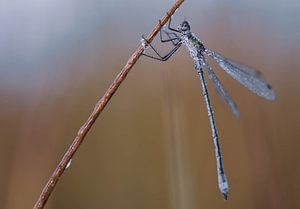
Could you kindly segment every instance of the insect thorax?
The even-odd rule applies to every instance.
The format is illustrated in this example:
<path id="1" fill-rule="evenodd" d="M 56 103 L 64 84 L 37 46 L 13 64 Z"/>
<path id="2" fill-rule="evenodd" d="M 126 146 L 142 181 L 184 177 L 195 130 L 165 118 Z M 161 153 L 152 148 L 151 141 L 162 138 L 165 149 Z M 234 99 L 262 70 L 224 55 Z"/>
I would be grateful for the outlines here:
<path id="1" fill-rule="evenodd" d="M 187 48 L 190 53 L 191 57 L 195 59 L 195 58 L 199 58 L 203 56 L 202 53 L 204 52 L 205 48 L 203 44 L 194 34 L 190 33 L 182 35 L 183 43 Z"/>

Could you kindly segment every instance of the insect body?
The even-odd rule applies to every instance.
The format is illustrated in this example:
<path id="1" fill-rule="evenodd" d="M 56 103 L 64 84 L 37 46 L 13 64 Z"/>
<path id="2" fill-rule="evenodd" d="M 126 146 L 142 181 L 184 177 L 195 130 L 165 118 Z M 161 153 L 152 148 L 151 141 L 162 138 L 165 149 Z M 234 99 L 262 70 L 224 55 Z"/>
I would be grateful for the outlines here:
<path id="1" fill-rule="evenodd" d="M 212 134 L 213 141 L 215 149 L 215 153 L 217 165 L 218 181 L 219 188 L 225 199 L 228 197 L 228 184 L 224 170 L 219 142 L 218 132 L 216 127 L 214 114 L 210 100 L 203 69 L 206 69 L 209 77 L 218 93 L 226 102 L 229 105 L 235 116 L 239 117 L 239 113 L 234 102 L 227 93 L 211 67 L 207 61 L 205 55 L 212 57 L 226 73 L 256 94 L 269 100 L 275 100 L 276 95 L 269 84 L 264 80 L 262 78 L 259 72 L 248 67 L 235 62 L 224 57 L 218 53 L 208 49 L 204 45 L 191 31 L 190 25 L 188 21 L 184 21 L 175 29 L 171 27 L 171 17 L 168 24 L 169 31 L 163 30 L 169 39 L 163 40 L 161 30 L 160 35 L 161 42 L 172 42 L 174 48 L 164 56 L 161 56 L 154 47 L 150 43 L 149 45 L 158 57 L 146 54 L 142 54 L 148 57 L 162 61 L 168 60 L 177 50 L 182 44 L 185 45 L 191 56 L 194 62 L 196 71 L 200 78 L 202 88 L 202 92 L 207 108 Z M 142 41 L 145 41 L 144 36 Z"/>

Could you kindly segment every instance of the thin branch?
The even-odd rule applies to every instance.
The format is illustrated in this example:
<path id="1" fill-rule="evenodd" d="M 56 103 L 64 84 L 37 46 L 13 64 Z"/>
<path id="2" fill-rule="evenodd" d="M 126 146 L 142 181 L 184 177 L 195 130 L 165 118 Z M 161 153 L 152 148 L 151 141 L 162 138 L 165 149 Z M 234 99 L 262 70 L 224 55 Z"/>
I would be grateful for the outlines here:
<path id="1" fill-rule="evenodd" d="M 63 173 L 68 163 L 76 152 L 83 141 L 86 135 L 98 117 L 120 85 L 125 79 L 127 75 L 142 54 L 145 49 L 146 45 L 145 43 L 142 43 L 132 55 L 127 62 L 119 74 L 118 74 L 105 93 L 97 103 L 94 108 L 93 112 L 92 112 L 87 120 L 82 126 L 77 133 L 77 135 L 69 148 L 48 181 L 41 193 L 33 209 L 43 209 L 47 201 L 58 181 L 60 177 Z M 170 9 L 160 21 L 163 26 L 180 6 L 185 0 L 177 0 L 174 4 Z M 154 38 L 157 34 L 161 28 L 161 24 L 157 24 L 147 38 L 147 42 L 151 43 Z"/>

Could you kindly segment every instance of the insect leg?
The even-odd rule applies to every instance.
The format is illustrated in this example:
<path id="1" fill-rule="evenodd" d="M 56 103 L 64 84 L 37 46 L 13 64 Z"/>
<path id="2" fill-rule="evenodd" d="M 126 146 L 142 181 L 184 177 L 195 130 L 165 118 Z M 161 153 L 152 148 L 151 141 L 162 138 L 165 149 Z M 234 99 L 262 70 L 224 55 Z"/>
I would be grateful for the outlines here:
<path id="1" fill-rule="evenodd" d="M 174 48 L 169 52 L 166 55 L 162 56 L 158 53 L 158 51 L 151 45 L 153 44 L 148 43 L 148 44 L 158 57 L 157 57 L 143 53 L 142 54 L 150 58 L 157 59 L 155 60 L 165 61 L 169 59 L 178 49 L 181 45 L 181 38 L 174 32 L 168 32 L 164 30 L 163 31 L 165 32 L 169 39 L 163 39 L 161 30 L 159 31 L 160 35 L 160 40 L 162 43 L 169 42 L 171 41 L 174 46 Z M 171 30 L 173 29 L 170 27 L 171 21 L 171 17 L 168 24 L 168 28 Z M 142 35 L 143 40 L 147 42 L 147 40 Z M 173 39 L 171 36 L 172 33 L 175 37 Z M 162 27 L 161 21 L 159 19 L 159 23 Z"/>
<path id="2" fill-rule="evenodd" d="M 174 46 L 178 44 L 181 40 L 181 39 L 175 32 L 171 32 L 164 30 L 163 31 L 168 37 L 169 38 L 168 41 L 171 41 Z M 161 31 L 160 33 L 160 41 L 163 43 L 167 41 L 165 40 L 163 40 Z M 175 36 L 175 38 L 172 38 L 171 35 Z"/>
<path id="3" fill-rule="evenodd" d="M 168 25 L 168 29 L 175 32 L 180 33 L 180 31 L 171 27 L 171 16 L 169 19 Z"/>
<path id="4" fill-rule="evenodd" d="M 174 32 L 169 32 L 165 30 L 164 29 L 163 27 L 160 31 L 160 40 L 163 43 L 172 41 L 172 43 L 174 46 L 178 44 L 181 40 L 181 38 Z M 165 41 L 162 36 L 162 32 L 161 31 L 162 31 L 167 35 L 169 39 L 165 39 Z M 162 27 L 161 21 L 159 19 L 159 23 Z M 172 38 L 171 35 L 174 35 L 175 37 L 176 38 Z M 177 42 L 174 41 L 179 41 Z"/>
<path id="5" fill-rule="evenodd" d="M 141 54 L 143 55 L 150 58 L 162 61 L 165 61 L 169 59 L 178 49 L 181 45 L 180 41 L 172 50 L 165 55 L 164 56 L 160 55 L 157 51 L 152 45 L 153 44 L 148 43 L 148 44 L 158 57 L 154 57 L 154 56 L 143 53 Z M 142 36 L 143 40 L 145 40 L 145 41 L 147 40 L 143 37 L 145 36 Z"/>

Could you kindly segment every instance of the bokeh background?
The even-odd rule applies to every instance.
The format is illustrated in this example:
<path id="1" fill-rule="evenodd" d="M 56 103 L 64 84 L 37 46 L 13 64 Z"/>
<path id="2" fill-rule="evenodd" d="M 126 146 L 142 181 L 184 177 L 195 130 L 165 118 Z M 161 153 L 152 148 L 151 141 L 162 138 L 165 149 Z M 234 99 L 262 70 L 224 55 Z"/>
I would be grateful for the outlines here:
<path id="1" fill-rule="evenodd" d="M 45 208 L 63 208 L 160 209 L 208 209 L 225 208 L 263 209 L 300 208 L 299 163 L 300 115 L 299 111 L 300 75 L 300 0 L 244 0 L 240 1 L 230 0 L 185 1 L 174 17 L 174 25 L 178 24 L 185 18 L 191 22 L 193 31 L 205 42 L 207 47 L 235 60 L 260 70 L 275 89 L 278 96 L 276 102 L 270 102 L 256 96 L 240 85 L 213 64 L 216 72 L 230 94 L 236 102 L 242 116 L 237 120 L 225 104 L 220 100 L 209 82 L 209 89 L 216 115 L 226 171 L 230 186 L 229 200 L 225 202 L 218 191 L 215 161 L 210 129 L 199 80 L 193 68 L 193 63 L 183 46 L 168 62 L 163 63 L 141 57 L 99 118 L 74 158 L 71 167 L 64 173 Z M 19 1 L 1 0 L 0 5 L 0 134 L 0 208 L 11 209 L 32 208 L 46 182 L 72 141 L 78 129 L 86 119 L 96 103 L 138 45 L 142 34 L 147 34 L 175 1 L 75 0 L 38 0 Z M 166 52 L 170 45 L 161 46 L 156 39 L 155 43 L 161 52 Z"/>

